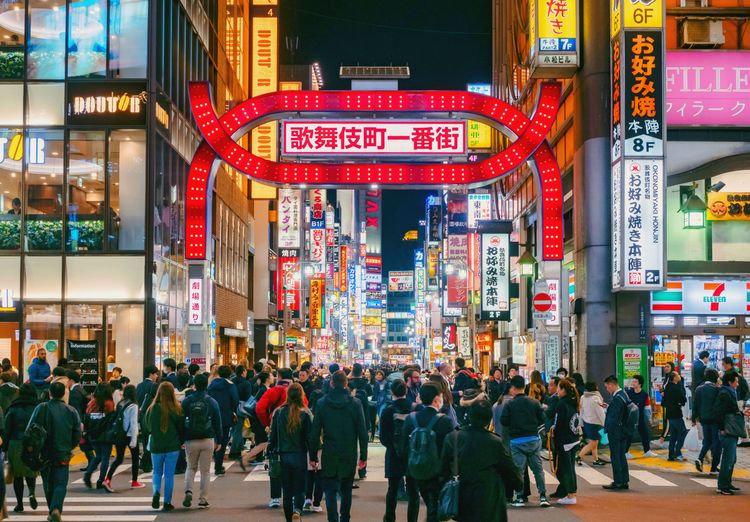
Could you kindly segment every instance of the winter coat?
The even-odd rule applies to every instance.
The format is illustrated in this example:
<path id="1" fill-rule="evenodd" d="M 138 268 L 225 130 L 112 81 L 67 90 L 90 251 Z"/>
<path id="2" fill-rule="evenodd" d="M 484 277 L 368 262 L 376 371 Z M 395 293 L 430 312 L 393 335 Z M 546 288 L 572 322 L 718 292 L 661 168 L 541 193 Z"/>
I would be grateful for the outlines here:
<path id="1" fill-rule="evenodd" d="M 454 449 L 457 445 L 459 484 L 459 522 L 503 522 L 507 520 L 506 503 L 506 487 L 517 490 L 523 487 L 523 480 L 508 451 L 498 436 L 484 429 L 468 426 L 445 437 L 442 455 L 442 470 L 445 477 L 451 476 L 454 457 Z"/>
<path id="2" fill-rule="evenodd" d="M 81 384 L 78 383 L 73 385 L 72 389 L 70 390 L 68 402 L 78 413 L 81 419 L 83 420 L 89 400 L 89 395 Z"/>
<path id="3" fill-rule="evenodd" d="M 506 380 L 497 381 L 493 378 L 489 378 L 486 382 L 486 388 L 489 399 L 492 404 L 495 404 L 501 395 L 507 390 L 508 384 Z"/>
<path id="4" fill-rule="evenodd" d="M 725 416 L 728 414 L 736 414 L 740 413 L 739 407 L 737 403 L 737 398 L 736 391 L 727 386 L 722 386 L 718 393 L 714 408 L 714 416 L 717 420 L 718 425 L 720 430 L 724 430 L 725 424 Z"/>
<path id="5" fill-rule="evenodd" d="M 598 391 L 592 392 L 586 391 L 582 397 L 580 403 L 582 421 L 588 424 L 603 426 L 605 419 L 605 410 L 601 405 L 604 401 L 601 395 Z"/>
<path id="6" fill-rule="evenodd" d="M 280 454 L 289 453 L 303 453 L 307 454 L 309 450 L 309 437 L 312 426 L 312 414 L 307 408 L 301 411 L 300 425 L 294 432 L 290 432 L 287 426 L 289 415 L 289 409 L 286 404 L 275 410 L 272 417 L 271 430 L 269 440 L 268 452 L 276 452 Z"/>
<path id="7" fill-rule="evenodd" d="M 714 415 L 714 406 L 716 402 L 720 387 L 714 383 L 706 382 L 698 386 L 694 394 L 693 415 L 692 422 L 698 421 L 702 423 L 715 423 L 717 419 Z"/>
<path id="8" fill-rule="evenodd" d="M 539 434 L 539 428 L 545 425 L 545 420 L 543 411 L 540 402 L 525 395 L 517 395 L 503 407 L 501 418 L 501 423 L 509 428 L 509 436 L 510 440 L 530 436 L 534 436 Z"/>
<path id="9" fill-rule="evenodd" d="M 287 395 L 287 389 L 290 384 L 289 381 L 283 380 L 267 390 L 258 401 L 256 405 L 256 415 L 262 426 L 266 427 L 270 426 L 272 416 L 274 411 L 286 403 Z M 307 399 L 303 396 L 303 402 L 307 407 Z"/>
<path id="10" fill-rule="evenodd" d="M 19 388 L 14 384 L 10 382 L 7 382 L 0 385 L 0 409 L 5 413 L 9 412 L 9 407 L 14 400 L 18 397 L 19 392 Z"/>
<path id="11" fill-rule="evenodd" d="M 321 478 L 327 478 L 350 479 L 354 477 L 357 460 L 366 460 L 368 448 L 368 434 L 366 430 L 362 405 L 359 400 L 351 396 L 348 390 L 331 389 L 325 396 L 318 400 L 313 417 L 313 421 L 309 444 L 309 455 L 311 461 L 318 461 L 317 453 L 322 443 Z"/>
<path id="12" fill-rule="evenodd" d="M 665 409 L 665 419 L 677 419 L 682 418 L 682 406 L 687 402 L 685 388 L 684 388 L 678 384 L 668 383 L 665 387 L 662 399 L 662 405 Z"/>
<path id="13" fill-rule="evenodd" d="M 237 388 L 231 381 L 223 378 L 215 378 L 209 385 L 207 389 L 208 395 L 214 399 L 218 404 L 221 415 L 221 421 L 223 429 L 233 426 L 234 422 L 234 417 L 239 401 L 239 396 Z"/>
<path id="14" fill-rule="evenodd" d="M 554 426 L 554 436 L 556 447 L 561 448 L 565 445 L 579 442 L 580 438 L 578 418 L 578 414 L 573 400 L 567 396 L 560 399 L 556 407 Z M 602 426 L 604 416 L 602 412 Z"/>
<path id="15" fill-rule="evenodd" d="M 28 370 L 29 378 L 29 382 L 38 388 L 45 389 L 49 388 L 50 383 L 45 381 L 51 374 L 51 367 L 47 361 L 40 361 L 38 358 L 34 358 Z"/>
<path id="16" fill-rule="evenodd" d="M 250 381 L 246 378 L 237 375 L 231 380 L 237 389 L 239 401 L 244 402 L 251 396 L 252 392 L 252 385 Z"/>
<path id="17" fill-rule="evenodd" d="M 409 405 L 405 398 L 399 398 L 384 409 L 380 418 L 380 431 L 379 436 L 381 444 L 386 448 L 385 461 L 385 477 L 390 478 L 404 476 L 407 470 L 407 459 L 398 457 L 395 451 L 396 445 L 406 445 L 406 440 L 396 440 L 394 432 L 395 427 L 394 420 L 394 414 L 409 414 L 410 410 Z"/>
<path id="18" fill-rule="evenodd" d="M 51 436 L 51 459 L 54 464 L 67 463 L 71 458 L 73 449 L 79 444 L 81 436 L 81 421 L 75 409 L 58 399 L 50 399 L 49 401 L 39 404 L 35 409 L 29 424 L 39 421 L 48 430 L 48 440 Z"/>
<path id="19" fill-rule="evenodd" d="M 155 403 L 145 412 L 144 427 L 146 432 L 150 434 L 150 452 L 156 454 L 169 453 L 180 450 L 184 437 L 184 415 L 173 412 L 170 412 L 167 424 L 167 429 L 164 433 L 161 429 L 161 404 Z"/>
<path id="20" fill-rule="evenodd" d="M 695 389 L 705 381 L 705 376 L 706 366 L 701 359 L 697 359 L 693 362 L 692 371 L 692 389 Z"/>
<path id="21" fill-rule="evenodd" d="M 6 443 L 12 440 L 21 440 L 29 423 L 29 421 L 38 403 L 36 399 L 30 400 L 23 398 L 18 398 L 13 401 L 5 412 L 5 426 L 2 436 L 3 442 L 3 446 L 6 447 Z"/>

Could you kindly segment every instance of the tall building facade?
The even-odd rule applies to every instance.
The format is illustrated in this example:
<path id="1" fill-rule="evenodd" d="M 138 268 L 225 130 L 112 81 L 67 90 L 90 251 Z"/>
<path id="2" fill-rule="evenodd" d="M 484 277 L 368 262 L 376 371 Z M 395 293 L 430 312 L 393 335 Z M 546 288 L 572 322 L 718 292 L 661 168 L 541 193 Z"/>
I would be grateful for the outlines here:
<path id="1" fill-rule="evenodd" d="M 0 314 L 0 354 L 25 370 L 39 349 L 46 348 L 52 362 L 64 356 L 74 361 L 95 358 L 98 377 L 118 365 L 130 376 L 139 380 L 144 364 L 170 358 L 185 359 L 187 352 L 188 271 L 184 258 L 184 195 L 189 163 L 199 140 L 190 117 L 187 87 L 189 80 L 211 81 L 218 104 L 225 107 L 246 97 L 249 74 L 242 53 L 243 38 L 247 38 L 248 16 L 240 0 L 10 0 L 0 3 L 0 143 L 0 288 L 5 296 Z M 249 214 L 246 196 L 242 202 L 243 181 L 235 173 L 221 171 L 216 207 L 234 212 L 230 227 L 247 228 Z M 217 265 L 222 269 L 231 258 L 230 291 L 243 294 L 241 261 L 247 259 L 246 241 Z"/>

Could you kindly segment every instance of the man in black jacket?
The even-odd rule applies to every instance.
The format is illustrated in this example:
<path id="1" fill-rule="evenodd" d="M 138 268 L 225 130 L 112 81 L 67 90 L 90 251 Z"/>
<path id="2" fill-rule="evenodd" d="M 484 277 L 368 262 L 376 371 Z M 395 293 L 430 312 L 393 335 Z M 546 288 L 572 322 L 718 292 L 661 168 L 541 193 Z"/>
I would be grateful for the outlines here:
<path id="1" fill-rule="evenodd" d="M 347 378 L 344 372 L 339 370 L 331 376 L 331 390 L 316 403 L 310 441 L 309 455 L 311 466 L 317 470 L 320 466 L 318 460 L 318 450 L 321 446 L 321 433 L 323 440 L 321 479 L 324 491 L 329 522 L 349 522 L 351 518 L 352 490 L 355 468 L 364 469 L 367 463 L 368 435 L 365 425 L 363 409 L 359 400 L 351 396 L 347 388 Z M 340 514 L 337 499 L 339 493 L 341 497 Z M 357 450 L 359 446 L 359 459 L 357 459 Z"/>
<path id="2" fill-rule="evenodd" d="M 626 455 L 628 438 L 623 426 L 627 418 L 627 406 L 631 402 L 626 393 L 620 386 L 615 375 L 610 375 L 604 380 L 606 389 L 612 397 L 606 411 L 604 430 L 608 433 L 613 474 L 613 483 L 601 487 L 611 490 L 629 490 L 629 473 Z"/>
<path id="3" fill-rule="evenodd" d="M 436 415 L 441 415 L 432 427 L 435 433 L 438 457 L 441 454 L 445 437 L 456 428 L 451 419 L 446 415 L 438 414 L 443 405 L 443 398 L 437 385 L 429 381 L 420 387 L 419 396 L 423 407 L 419 411 L 413 412 L 405 419 L 403 428 L 405 441 L 409 441 L 411 433 L 419 427 L 423 428 L 428 426 Z M 437 510 L 441 484 L 439 474 L 433 478 L 416 481 L 416 486 L 427 507 L 426 522 L 437 522 Z M 419 500 L 410 496 L 408 512 L 414 518 L 408 518 L 408 522 L 416 522 L 419 510 Z"/>
<path id="4" fill-rule="evenodd" d="M 146 411 L 156 395 L 158 387 L 159 375 L 159 371 L 157 367 L 153 365 L 149 365 L 144 368 L 144 379 L 136 388 L 136 394 L 138 405 L 139 422 L 141 422 Z M 141 469 L 146 473 L 152 472 L 151 454 L 148 448 L 148 434 L 141 428 L 139 435 L 142 445 L 140 464 Z"/>
<path id="5" fill-rule="evenodd" d="M 247 378 L 247 369 L 242 365 L 238 365 L 235 369 L 235 374 L 232 381 L 238 391 L 239 404 L 243 404 L 251 396 L 252 386 L 250 382 Z M 243 431 L 244 425 L 243 419 L 239 419 L 232 428 L 231 437 L 231 441 L 229 457 L 239 459 L 244 445 Z"/>
<path id="6" fill-rule="evenodd" d="M 60 522 L 63 505 L 67 490 L 69 474 L 69 462 L 72 455 L 72 451 L 79 442 L 81 435 L 81 422 L 77 412 L 63 401 L 66 389 L 65 385 L 61 382 L 53 382 L 49 388 L 50 400 L 37 406 L 29 422 L 29 426 L 38 423 L 46 429 L 48 439 L 46 445 L 49 449 L 49 464 L 41 470 L 42 481 L 49 512 L 49 520 L 53 522 Z"/>
<path id="7" fill-rule="evenodd" d="M 750 400 L 750 390 L 746 379 L 742 376 L 741 372 L 736 369 L 734 360 L 731 356 L 727 356 L 722 359 L 722 366 L 725 373 L 732 371 L 736 372 L 738 376 L 738 381 L 737 393 L 738 401 L 746 401 Z"/>
<path id="8" fill-rule="evenodd" d="M 502 410 L 501 419 L 501 424 L 509 428 L 511 455 L 518 469 L 523 472 L 528 466 L 534 474 L 540 498 L 540 506 L 545 507 L 551 506 L 546 497 L 546 492 L 544 474 L 540 456 L 541 444 L 540 432 L 545 424 L 545 418 L 542 407 L 539 401 L 524 394 L 525 386 L 524 378 L 517 375 L 511 379 L 511 388 L 510 392 L 513 398 Z M 510 505 L 517 507 L 523 507 L 525 503 L 523 488 L 515 491 L 515 497 Z"/>
<path id="9" fill-rule="evenodd" d="M 685 461 L 688 459 L 682 455 L 682 449 L 687 433 L 687 429 L 684 422 L 682 408 L 687 403 L 685 388 L 680 384 L 681 376 L 676 372 L 669 373 L 669 381 L 664 388 L 664 392 L 662 398 L 662 406 L 665 411 L 665 418 L 669 425 L 669 432 L 670 436 L 668 458 L 669 461 Z"/>
<path id="10" fill-rule="evenodd" d="M 406 399 L 406 386 L 404 380 L 398 379 L 391 384 L 391 390 L 394 401 L 384 409 L 380 419 L 380 441 L 386 449 L 385 462 L 385 476 L 388 480 L 388 489 L 386 495 L 386 505 L 383 522 L 396 522 L 396 507 L 400 485 L 406 475 L 408 450 L 403 431 L 406 418 L 410 413 L 409 405 Z M 418 491 L 413 480 L 408 479 L 406 487 L 409 500 L 409 506 L 412 510 L 419 507 Z M 410 512 L 407 516 L 408 520 L 415 520 L 418 513 Z"/>
<path id="11" fill-rule="evenodd" d="M 714 411 L 714 415 L 719 426 L 722 449 L 722 457 L 719 471 L 717 492 L 723 495 L 734 495 L 739 489 L 732 484 L 732 477 L 736 459 L 738 437 L 728 432 L 726 422 L 729 415 L 740 415 L 737 392 L 739 385 L 739 374 L 733 370 L 724 374 L 722 378 L 722 387 L 718 393 Z M 750 410 L 745 410 L 745 416 L 750 416 Z"/>
<path id="12" fill-rule="evenodd" d="M 699 422 L 702 428 L 703 434 L 702 446 L 695 464 L 696 470 L 703 473 L 703 460 L 710 449 L 712 457 L 710 473 L 717 473 L 721 457 L 721 444 L 717 420 L 714 414 L 714 408 L 720 388 L 718 384 L 718 372 L 712 368 L 705 370 L 705 382 L 699 385 L 695 391 L 692 420 L 693 424 Z"/>
<path id="13" fill-rule="evenodd" d="M 502 396 L 505 392 L 508 384 L 503 379 L 503 371 L 498 367 L 491 368 L 490 376 L 486 382 L 486 391 L 491 404 L 495 404 L 501 395 Z"/>

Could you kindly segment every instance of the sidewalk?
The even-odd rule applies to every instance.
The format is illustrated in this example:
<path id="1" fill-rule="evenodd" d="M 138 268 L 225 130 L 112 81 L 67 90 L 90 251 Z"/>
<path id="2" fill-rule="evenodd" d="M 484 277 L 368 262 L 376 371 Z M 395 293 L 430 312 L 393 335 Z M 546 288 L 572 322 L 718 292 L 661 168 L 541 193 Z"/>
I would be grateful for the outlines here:
<path id="1" fill-rule="evenodd" d="M 652 450 L 660 456 L 653 458 L 643 457 L 643 452 L 635 449 L 636 446 L 641 447 L 638 443 L 633 444 L 630 452 L 635 458 L 628 461 L 629 464 L 636 465 L 644 468 L 660 470 L 686 474 L 692 474 L 696 476 L 704 476 L 709 477 L 708 470 L 710 467 L 708 459 L 704 460 L 704 468 L 706 472 L 701 474 L 696 471 L 694 463 L 698 453 L 683 449 L 684 456 L 689 460 L 685 462 L 673 462 L 667 461 L 667 455 L 666 442 L 663 449 L 658 447 L 658 439 L 652 442 Z M 737 460 L 732 478 L 750 481 L 750 447 L 737 447 Z M 609 459 L 609 452 L 608 448 L 600 449 L 600 454 L 605 454 L 608 461 Z"/>

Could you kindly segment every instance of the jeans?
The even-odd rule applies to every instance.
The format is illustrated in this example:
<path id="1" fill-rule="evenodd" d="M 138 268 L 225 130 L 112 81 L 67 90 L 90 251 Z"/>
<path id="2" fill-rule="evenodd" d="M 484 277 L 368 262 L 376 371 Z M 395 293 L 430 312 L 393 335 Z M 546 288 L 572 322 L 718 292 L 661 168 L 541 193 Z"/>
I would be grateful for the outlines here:
<path id="1" fill-rule="evenodd" d="M 230 456 L 239 457 L 241 453 L 244 448 L 244 439 L 243 435 L 244 423 L 244 419 L 240 417 L 231 430 L 231 435 Z"/>
<path id="2" fill-rule="evenodd" d="M 323 497 L 323 493 L 319 471 L 307 470 L 306 489 L 306 498 L 312 500 L 314 506 L 319 506 Z"/>
<path id="3" fill-rule="evenodd" d="M 224 457 L 227 447 L 227 445 L 230 439 L 230 434 L 232 427 L 231 425 L 222 425 L 222 433 L 220 439 L 219 444 L 221 444 L 221 448 L 213 453 L 215 469 L 217 471 L 223 469 L 223 465 Z"/>
<path id="4" fill-rule="evenodd" d="M 128 447 L 132 458 L 131 475 L 131 481 L 136 482 L 138 477 L 139 457 L 139 449 L 137 443 L 135 447 L 129 447 L 129 441 L 125 442 L 126 443 L 116 445 L 116 456 L 107 473 L 107 479 L 111 480 L 117 468 L 123 463 L 125 452 L 125 448 Z"/>
<path id="5" fill-rule="evenodd" d="M 711 470 L 718 470 L 722 452 L 722 447 L 719 432 L 718 424 L 714 422 L 702 422 L 703 436 L 702 446 L 697 460 L 703 461 L 708 451 L 710 450 L 712 455 L 711 466 Z"/>
<path id="6" fill-rule="evenodd" d="M 196 471 L 200 469 L 199 499 L 206 499 L 210 480 L 210 469 L 211 461 L 214 450 L 214 438 L 205 438 L 203 439 L 189 440 L 185 442 L 185 448 L 187 463 L 184 486 L 185 492 L 190 491 L 192 492 Z"/>
<path id="7" fill-rule="evenodd" d="M 69 474 L 69 466 L 66 464 L 62 465 L 52 465 L 41 470 L 42 482 L 45 495 L 50 515 L 55 510 L 62 512 L 68 484 Z"/>
<path id="8" fill-rule="evenodd" d="M 670 434 L 669 449 L 669 453 L 668 457 L 672 459 L 676 458 L 682 455 L 682 448 L 688 432 L 682 417 L 674 419 L 669 419 L 669 430 Z"/>
<path id="9" fill-rule="evenodd" d="M 283 495 L 283 509 L 287 522 L 291 521 L 294 512 L 302 513 L 305 499 L 307 468 L 307 455 L 303 452 L 281 454 L 282 473 L 281 480 Z"/>
<path id="10" fill-rule="evenodd" d="M 644 453 L 650 452 L 650 427 L 648 426 L 645 417 L 640 417 L 637 428 L 643 448 Z M 628 453 L 633 440 L 628 440 L 627 449 Z"/>
<path id="11" fill-rule="evenodd" d="M 609 433 L 609 442 L 613 475 L 613 483 L 620 485 L 629 484 L 629 472 L 626 453 L 627 440 L 611 433 Z"/>
<path id="12" fill-rule="evenodd" d="M 141 470 L 145 473 L 152 472 L 152 464 L 151 453 L 148 449 L 148 439 L 149 435 L 142 432 L 139 435 L 139 442 L 143 449 L 141 456 L 140 462 Z"/>
<path id="13" fill-rule="evenodd" d="M 541 448 L 541 439 L 533 441 L 515 444 L 511 440 L 511 455 L 514 463 L 519 470 L 524 471 L 526 466 L 530 467 L 535 477 L 537 487 L 540 496 L 546 496 L 545 482 L 541 458 L 539 453 Z M 517 497 L 523 497 L 523 490 L 518 490 L 515 492 Z"/>
<path id="14" fill-rule="evenodd" d="M 577 479 L 575 471 L 575 454 L 578 447 L 577 446 L 568 451 L 562 449 L 558 452 L 557 461 L 558 465 L 557 470 L 557 476 L 560 483 L 558 490 L 558 494 L 564 494 L 565 495 L 577 493 Z"/>
<path id="15" fill-rule="evenodd" d="M 410 480 L 416 483 L 416 487 L 426 506 L 427 511 L 425 521 L 428 522 L 438 522 L 438 507 L 441 485 L 439 478 L 427 480 L 416 480 L 407 477 L 407 491 Z M 416 502 L 414 502 L 415 506 L 412 511 L 412 503 L 410 498 L 408 513 L 410 516 L 413 512 L 413 518 L 408 518 L 408 522 L 417 522 L 419 507 L 418 497 Z"/>
<path id="16" fill-rule="evenodd" d="M 89 462 L 87 469 L 84 474 L 84 476 L 90 479 L 98 465 L 100 468 L 100 473 L 96 484 L 101 484 L 104 480 L 106 478 L 113 444 L 109 442 L 93 442 L 93 446 L 95 454 L 95 458 Z"/>
<path id="17" fill-rule="evenodd" d="M 722 451 L 722 455 L 718 479 L 718 489 L 728 489 L 732 484 L 732 476 L 736 460 L 737 447 L 738 439 L 735 437 L 720 435 L 720 440 Z"/>
<path id="18" fill-rule="evenodd" d="M 327 518 L 328 522 L 349 522 L 352 502 L 352 494 L 353 478 L 340 479 L 338 478 L 321 478 L 326 504 Z M 338 493 L 341 497 L 340 514 L 339 516 Z"/>
<path id="19" fill-rule="evenodd" d="M 396 522 L 396 509 L 400 486 L 404 478 L 403 476 L 388 477 L 388 487 L 385 500 L 386 507 L 383 522 Z M 406 485 L 406 489 L 408 497 L 408 506 L 407 519 L 409 522 L 416 521 L 418 517 L 420 498 L 414 479 L 407 479 Z"/>
<path id="20" fill-rule="evenodd" d="M 179 451 L 164 453 L 151 453 L 153 467 L 152 484 L 152 491 L 153 495 L 160 494 L 162 483 L 162 476 L 164 480 L 164 489 L 163 496 L 165 504 L 171 504 L 174 484 L 174 480 L 175 472 Z"/>

